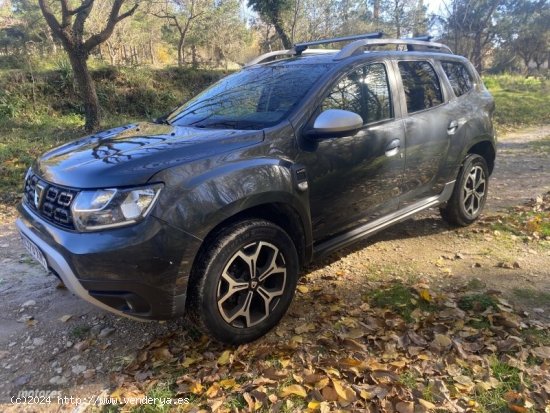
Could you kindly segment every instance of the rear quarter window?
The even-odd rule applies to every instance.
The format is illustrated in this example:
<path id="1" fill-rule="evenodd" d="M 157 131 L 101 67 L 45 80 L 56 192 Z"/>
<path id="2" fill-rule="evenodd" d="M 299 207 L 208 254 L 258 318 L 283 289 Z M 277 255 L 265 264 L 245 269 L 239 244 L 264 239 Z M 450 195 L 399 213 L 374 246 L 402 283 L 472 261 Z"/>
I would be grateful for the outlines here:
<path id="1" fill-rule="evenodd" d="M 407 110 L 409 114 L 431 108 L 439 105 L 443 102 L 441 89 L 438 77 L 434 69 L 430 63 L 426 61 L 400 61 L 398 64 L 403 84 L 403 88 L 405 93 L 407 105 Z"/>
<path id="2" fill-rule="evenodd" d="M 473 78 L 471 74 L 464 64 L 459 62 L 447 62 L 443 61 L 441 63 L 444 71 L 452 87 L 454 92 L 457 97 L 461 96 L 473 89 L 474 83 Z"/>

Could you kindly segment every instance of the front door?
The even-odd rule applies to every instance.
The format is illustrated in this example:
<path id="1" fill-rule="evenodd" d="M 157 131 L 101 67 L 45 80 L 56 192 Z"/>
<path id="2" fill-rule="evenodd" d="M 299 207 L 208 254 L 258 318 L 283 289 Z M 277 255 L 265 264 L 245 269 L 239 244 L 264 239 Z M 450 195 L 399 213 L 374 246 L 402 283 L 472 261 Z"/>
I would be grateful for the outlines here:
<path id="1" fill-rule="evenodd" d="M 386 63 L 371 63 L 356 67 L 338 80 L 323 100 L 315 115 L 327 109 L 339 109 L 352 111 L 360 115 L 364 121 L 364 127 L 353 136 L 319 140 L 311 151 L 301 151 L 297 162 L 306 166 L 309 181 L 310 195 L 310 203 L 314 240 L 319 241 L 346 231 L 391 212 L 397 210 L 404 163 L 403 151 L 404 145 L 404 133 L 402 120 L 395 119 L 390 85 Z"/>

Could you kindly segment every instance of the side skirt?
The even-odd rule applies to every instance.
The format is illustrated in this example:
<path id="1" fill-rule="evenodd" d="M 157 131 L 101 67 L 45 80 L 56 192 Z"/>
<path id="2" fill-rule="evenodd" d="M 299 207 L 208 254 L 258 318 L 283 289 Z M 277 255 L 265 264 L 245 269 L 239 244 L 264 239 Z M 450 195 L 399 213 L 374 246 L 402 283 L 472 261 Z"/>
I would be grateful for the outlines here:
<path id="1" fill-rule="evenodd" d="M 417 213 L 426 209 L 443 203 L 449 200 L 453 192 L 455 181 L 451 181 L 446 184 L 442 192 L 438 195 L 426 198 L 393 213 L 365 224 L 346 233 L 337 236 L 321 243 L 314 247 L 314 259 L 350 245 L 361 239 L 365 238 L 378 232 L 392 225 L 405 220 L 411 217 Z"/>

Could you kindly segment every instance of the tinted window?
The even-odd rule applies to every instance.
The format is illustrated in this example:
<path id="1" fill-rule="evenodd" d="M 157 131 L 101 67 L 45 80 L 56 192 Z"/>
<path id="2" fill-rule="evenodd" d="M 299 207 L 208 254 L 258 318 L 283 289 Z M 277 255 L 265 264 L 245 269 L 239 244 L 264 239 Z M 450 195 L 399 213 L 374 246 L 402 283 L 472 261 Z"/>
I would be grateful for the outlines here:
<path id="1" fill-rule="evenodd" d="M 442 94 L 438 78 L 433 68 L 428 62 L 422 61 L 402 61 L 398 63 L 403 83 L 404 90 L 406 97 L 408 113 L 412 113 L 433 107 L 442 103 Z"/>
<path id="2" fill-rule="evenodd" d="M 295 108 L 317 80 L 329 69 L 329 65 L 320 65 L 292 64 L 283 66 L 279 65 L 258 67 L 246 69 L 224 78 L 170 114 L 166 119 L 168 123 L 180 126 L 192 126 L 204 128 L 259 129 L 274 125 L 284 118 Z"/>
<path id="3" fill-rule="evenodd" d="M 442 62 L 442 66 L 444 71 L 448 78 L 456 96 L 460 96 L 470 91 L 473 87 L 473 79 L 470 73 L 467 69 L 462 63 L 454 62 Z"/>
<path id="4" fill-rule="evenodd" d="M 347 75 L 335 86 L 324 100 L 322 104 L 322 110 L 331 109 L 339 109 L 351 111 L 360 115 L 363 119 L 365 123 L 369 123 L 391 118 L 391 104 L 390 95 L 385 67 L 383 64 L 370 64 L 359 68 Z"/>

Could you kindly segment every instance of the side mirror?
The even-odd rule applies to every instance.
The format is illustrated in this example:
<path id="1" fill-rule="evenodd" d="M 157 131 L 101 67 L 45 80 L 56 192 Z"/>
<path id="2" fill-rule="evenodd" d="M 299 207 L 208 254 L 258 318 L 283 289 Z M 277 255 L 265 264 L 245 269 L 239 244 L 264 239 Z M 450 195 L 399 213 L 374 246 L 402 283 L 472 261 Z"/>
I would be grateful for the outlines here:
<path id="1" fill-rule="evenodd" d="M 353 134 L 360 130 L 363 126 L 363 120 L 361 116 L 353 112 L 339 109 L 328 109 L 319 114 L 315 120 L 313 126 L 313 128 L 306 132 L 307 135 L 315 138 L 322 139 L 348 136 Z"/>

